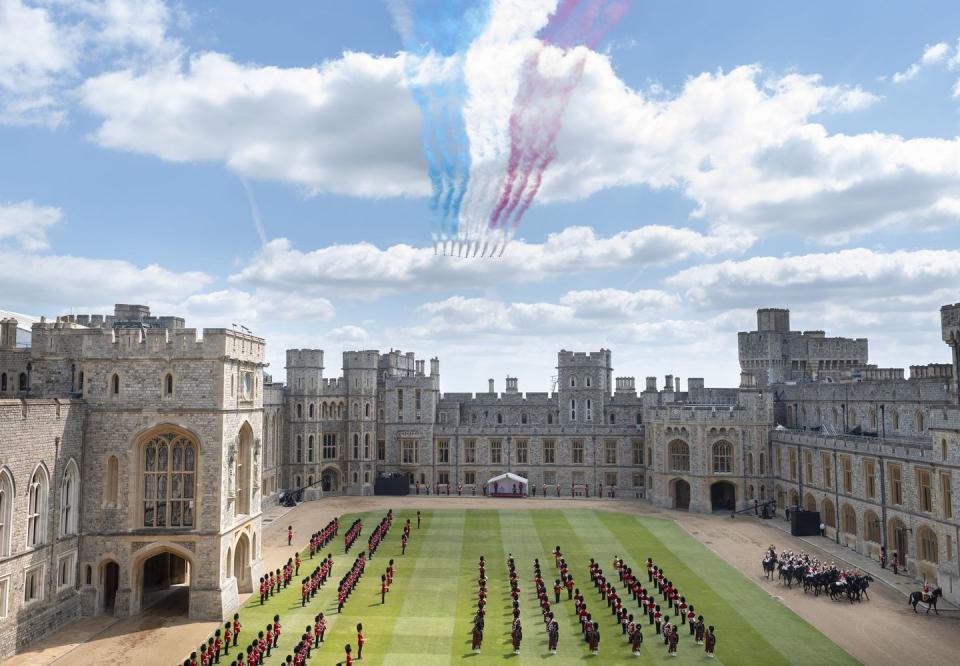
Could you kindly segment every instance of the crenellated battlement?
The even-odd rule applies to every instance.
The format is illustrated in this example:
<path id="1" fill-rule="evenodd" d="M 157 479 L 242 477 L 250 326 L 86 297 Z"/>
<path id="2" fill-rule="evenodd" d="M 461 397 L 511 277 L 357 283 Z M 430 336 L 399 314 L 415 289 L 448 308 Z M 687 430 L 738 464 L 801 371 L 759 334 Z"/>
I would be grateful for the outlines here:
<path id="1" fill-rule="evenodd" d="M 69 321 L 61 319 L 53 323 L 45 322 L 34 324 L 32 328 L 32 356 L 38 359 L 68 356 L 82 357 L 87 359 L 180 358 L 226 359 L 265 365 L 265 339 L 256 336 L 227 329 L 204 329 L 200 332 L 192 328 L 86 328 Z"/>
<path id="2" fill-rule="evenodd" d="M 602 349 L 600 351 L 594 352 L 578 352 L 562 350 L 558 353 L 558 362 L 559 366 L 583 366 L 606 367 L 609 365 L 611 358 L 610 350 Z"/>
<path id="3" fill-rule="evenodd" d="M 324 370 L 324 351 L 321 349 L 288 349 L 286 352 L 286 368 L 306 368 Z"/>

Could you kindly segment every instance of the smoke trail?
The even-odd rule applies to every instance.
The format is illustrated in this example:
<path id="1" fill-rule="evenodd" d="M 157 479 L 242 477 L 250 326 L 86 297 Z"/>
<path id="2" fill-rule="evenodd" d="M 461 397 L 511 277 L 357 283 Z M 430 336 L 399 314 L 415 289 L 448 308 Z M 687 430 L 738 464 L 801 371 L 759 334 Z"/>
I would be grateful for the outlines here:
<path id="1" fill-rule="evenodd" d="M 583 73 L 587 53 L 583 47 L 593 48 L 628 10 L 632 0 L 561 0 L 539 35 L 540 46 L 528 56 L 521 70 L 521 79 L 510 121 L 510 155 L 500 195 L 489 219 L 489 228 L 502 230 L 510 237 L 539 191 L 544 173 L 557 155 L 556 141 L 569 100 Z M 549 75 L 543 72 L 544 56 L 550 47 L 564 50 L 565 67 L 559 74 Z"/>
<path id="2" fill-rule="evenodd" d="M 245 192 L 251 212 L 251 216 L 262 246 L 267 245 L 267 239 L 260 215 L 259 209 L 252 190 L 245 178 L 239 177 Z"/>
<path id="3" fill-rule="evenodd" d="M 440 2 L 428 0 L 391 0 L 389 6 L 406 52 L 406 78 L 423 117 L 422 138 L 424 154 L 427 160 L 432 192 L 430 201 L 431 223 L 435 240 L 455 237 L 459 230 L 460 211 L 470 178 L 471 158 L 463 108 L 467 95 L 467 87 L 463 70 L 465 51 L 480 32 L 487 19 L 488 3 L 484 0 L 444 0 Z"/>

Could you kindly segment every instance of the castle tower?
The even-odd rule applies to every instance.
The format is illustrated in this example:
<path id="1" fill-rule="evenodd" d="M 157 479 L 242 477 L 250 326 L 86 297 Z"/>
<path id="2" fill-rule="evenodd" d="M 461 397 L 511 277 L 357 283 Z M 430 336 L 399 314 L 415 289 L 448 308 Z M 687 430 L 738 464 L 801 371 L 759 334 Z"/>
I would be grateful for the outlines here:
<path id="1" fill-rule="evenodd" d="M 950 305 L 944 305 L 941 309 L 941 318 L 942 338 L 946 344 L 951 346 L 953 370 L 954 400 L 960 404 L 960 302 Z"/>
<path id="2" fill-rule="evenodd" d="M 377 379 L 380 356 L 378 349 L 343 352 L 343 368 L 347 405 L 346 439 L 344 453 L 345 475 L 343 486 L 346 493 L 358 495 L 373 494 L 374 467 L 377 432 Z M 415 373 L 422 377 L 424 370 L 422 360 L 415 363 Z"/>
<path id="3" fill-rule="evenodd" d="M 605 403 L 612 394 L 612 376 L 611 351 L 602 348 L 600 351 L 587 353 L 561 350 L 558 355 L 558 382 L 560 421 L 561 425 L 571 425 L 579 423 L 594 424 L 603 424 Z"/>

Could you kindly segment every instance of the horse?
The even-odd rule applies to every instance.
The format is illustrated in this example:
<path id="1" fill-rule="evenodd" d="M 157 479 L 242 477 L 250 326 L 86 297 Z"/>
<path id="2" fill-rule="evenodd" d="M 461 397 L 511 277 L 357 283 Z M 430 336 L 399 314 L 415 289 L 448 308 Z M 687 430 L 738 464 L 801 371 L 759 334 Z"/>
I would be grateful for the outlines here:
<path id="1" fill-rule="evenodd" d="M 762 560 L 762 565 L 765 575 L 768 580 L 770 579 L 775 569 L 776 565 L 776 559 L 768 557 Z"/>
<path id="2" fill-rule="evenodd" d="M 916 608 L 919 603 L 926 603 L 928 607 L 926 612 L 928 615 L 931 608 L 939 615 L 937 608 L 937 599 L 943 595 L 942 587 L 936 587 L 931 591 L 927 600 L 924 600 L 922 591 L 912 592 L 909 596 L 908 604 L 913 606 L 913 609 L 915 613 L 917 612 Z"/>

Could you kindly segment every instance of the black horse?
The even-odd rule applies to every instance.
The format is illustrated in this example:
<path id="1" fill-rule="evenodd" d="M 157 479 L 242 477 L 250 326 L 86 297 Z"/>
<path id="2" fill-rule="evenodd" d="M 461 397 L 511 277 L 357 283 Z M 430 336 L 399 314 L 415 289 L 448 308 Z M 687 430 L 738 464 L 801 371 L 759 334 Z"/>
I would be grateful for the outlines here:
<path id="1" fill-rule="evenodd" d="M 915 613 L 917 612 L 916 608 L 919 603 L 926 603 L 928 606 L 926 613 L 928 614 L 931 608 L 939 615 L 937 608 L 937 599 L 943 595 L 942 588 L 936 586 L 930 593 L 926 599 L 921 591 L 912 592 L 909 596 L 908 604 L 913 606 L 913 609 Z"/>
<path id="2" fill-rule="evenodd" d="M 775 569 L 777 563 L 776 559 L 769 557 L 762 560 L 762 566 L 766 576 L 769 581 Z"/>

